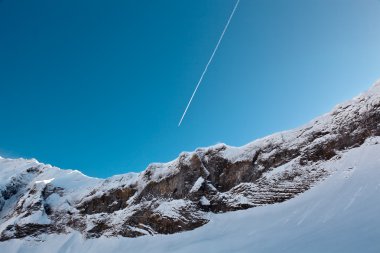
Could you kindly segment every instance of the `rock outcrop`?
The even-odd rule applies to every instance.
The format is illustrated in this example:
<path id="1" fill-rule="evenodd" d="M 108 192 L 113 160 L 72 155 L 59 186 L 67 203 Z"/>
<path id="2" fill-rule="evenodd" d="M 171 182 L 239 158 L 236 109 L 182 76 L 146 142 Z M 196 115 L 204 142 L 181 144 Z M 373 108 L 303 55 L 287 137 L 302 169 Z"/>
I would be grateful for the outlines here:
<path id="1" fill-rule="evenodd" d="M 285 201 L 307 190 L 333 172 L 327 162 L 332 159 L 339 159 L 342 152 L 361 145 L 368 139 L 374 136 L 380 136 L 380 84 L 378 83 L 365 93 L 352 100 L 338 106 L 333 111 L 314 120 L 308 124 L 295 130 L 279 133 L 253 142 L 241 147 L 233 147 L 223 144 L 198 149 L 193 152 L 183 153 L 174 161 L 163 164 L 152 164 L 143 172 L 115 176 L 104 180 L 87 177 L 77 171 L 63 170 L 39 163 L 35 160 L 11 159 L 0 159 L 0 218 L 0 241 L 31 236 L 37 237 L 45 233 L 68 233 L 73 230 L 80 231 L 87 238 L 103 236 L 117 236 L 134 237 L 159 233 L 167 234 L 194 229 L 208 222 L 208 214 L 238 210 Z"/>

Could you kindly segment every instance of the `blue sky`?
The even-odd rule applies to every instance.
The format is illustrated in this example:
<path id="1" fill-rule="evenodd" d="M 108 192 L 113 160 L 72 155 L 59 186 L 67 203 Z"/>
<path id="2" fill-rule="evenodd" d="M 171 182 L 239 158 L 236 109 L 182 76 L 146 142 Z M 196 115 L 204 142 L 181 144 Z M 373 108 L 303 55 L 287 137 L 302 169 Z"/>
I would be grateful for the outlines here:
<path id="1" fill-rule="evenodd" d="M 232 145 L 240 145 L 272 133 L 296 127 L 329 110 L 336 104 L 350 98 L 367 89 L 380 75 L 380 0 L 242 0 L 233 20 L 181 127 L 176 127 L 197 81 L 216 43 L 235 2 L 231 0 L 125 0 L 105 1 L 1 0 L 0 8 L 0 155 L 8 157 L 34 157 L 43 162 L 65 168 L 78 169 L 91 176 L 102 177 L 134 171 L 141 171 L 151 162 L 165 162 L 173 159 L 182 151 L 191 151 L 198 147 L 223 142 Z"/>

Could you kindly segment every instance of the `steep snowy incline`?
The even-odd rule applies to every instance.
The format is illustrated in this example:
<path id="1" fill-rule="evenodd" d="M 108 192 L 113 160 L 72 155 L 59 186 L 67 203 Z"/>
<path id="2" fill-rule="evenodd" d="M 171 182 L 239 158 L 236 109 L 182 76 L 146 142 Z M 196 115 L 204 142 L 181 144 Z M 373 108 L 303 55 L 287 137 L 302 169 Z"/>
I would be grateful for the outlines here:
<path id="1" fill-rule="evenodd" d="M 66 235 L 46 235 L 43 242 L 38 242 L 31 240 L 13 240 L 1 243 L 2 251 L 12 253 L 39 253 L 90 252 L 94 253 L 107 252 L 143 252 L 166 253 L 221 252 L 247 252 L 264 253 L 278 252 L 289 253 L 300 252 L 317 253 L 356 252 L 375 253 L 380 252 L 380 217 L 380 137 L 368 139 L 361 147 L 342 152 L 342 159 L 327 161 L 325 166 L 336 173 L 310 190 L 286 202 L 239 211 L 220 214 L 214 214 L 210 216 L 211 221 L 202 227 L 192 231 L 170 235 L 163 235 L 147 236 L 136 238 L 102 238 L 85 240 L 81 234 L 77 233 Z"/>
<path id="2" fill-rule="evenodd" d="M 69 212 L 73 209 L 70 204 L 80 200 L 91 190 L 95 189 L 101 180 L 85 176 L 81 172 L 74 170 L 62 170 L 56 167 L 40 163 L 34 159 L 10 159 L 0 158 L 0 222 L 0 231 L 3 231 L 7 226 L 15 224 L 23 225 L 26 224 L 37 224 L 43 226 L 51 224 L 52 222 L 49 211 L 50 207 L 54 207 L 56 211 Z"/>

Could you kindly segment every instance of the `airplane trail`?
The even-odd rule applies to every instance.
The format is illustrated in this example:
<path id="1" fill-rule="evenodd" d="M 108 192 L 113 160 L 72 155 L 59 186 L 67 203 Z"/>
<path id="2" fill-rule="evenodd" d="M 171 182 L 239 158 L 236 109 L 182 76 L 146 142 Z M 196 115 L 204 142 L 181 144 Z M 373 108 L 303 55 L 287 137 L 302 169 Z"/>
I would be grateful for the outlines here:
<path id="1" fill-rule="evenodd" d="M 221 35 L 214 49 L 212 54 L 203 71 L 200 78 L 192 95 L 190 99 L 182 116 L 178 125 L 178 127 L 180 126 L 186 114 L 195 95 L 207 71 L 209 66 L 213 59 L 215 54 L 217 51 L 221 42 L 228 27 L 230 23 L 239 4 L 240 0 L 237 0 L 235 5 L 232 11 Z"/>

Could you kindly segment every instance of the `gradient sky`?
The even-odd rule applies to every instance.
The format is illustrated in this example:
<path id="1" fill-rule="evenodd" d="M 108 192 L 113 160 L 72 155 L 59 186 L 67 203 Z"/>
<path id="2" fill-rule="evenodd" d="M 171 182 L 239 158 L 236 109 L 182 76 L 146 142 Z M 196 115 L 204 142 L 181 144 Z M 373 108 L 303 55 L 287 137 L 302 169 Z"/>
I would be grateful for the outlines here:
<path id="1" fill-rule="evenodd" d="M 242 0 L 233 20 L 181 127 L 177 125 L 197 81 L 216 43 L 235 2 L 231 0 L 118 0 L 110 1 L 88 0 L 1 0 L 0 8 L 0 156 L 33 158 L 63 168 L 78 169 L 90 176 L 103 177 L 134 171 L 141 171 L 151 162 L 164 162 L 172 160 L 182 151 L 191 151 L 198 147 L 224 142 L 231 145 L 241 145 L 268 134 L 297 127 L 330 110 L 333 106 L 362 92 L 380 77 L 380 0 Z"/>

